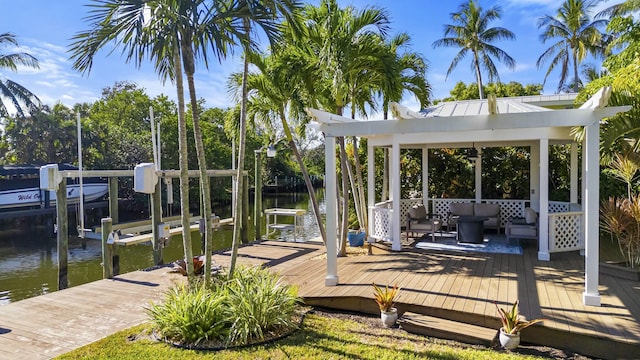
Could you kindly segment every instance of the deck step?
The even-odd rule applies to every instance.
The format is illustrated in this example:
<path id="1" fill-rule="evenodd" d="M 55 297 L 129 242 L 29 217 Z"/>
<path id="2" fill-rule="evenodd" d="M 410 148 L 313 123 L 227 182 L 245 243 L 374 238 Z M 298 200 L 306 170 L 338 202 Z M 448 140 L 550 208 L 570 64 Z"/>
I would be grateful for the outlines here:
<path id="1" fill-rule="evenodd" d="M 429 336 L 444 339 L 448 339 L 471 344 L 477 344 L 487 346 L 491 346 L 497 334 L 497 330 L 450 320 L 409 312 L 405 312 L 398 321 L 401 328 L 411 333 Z"/>

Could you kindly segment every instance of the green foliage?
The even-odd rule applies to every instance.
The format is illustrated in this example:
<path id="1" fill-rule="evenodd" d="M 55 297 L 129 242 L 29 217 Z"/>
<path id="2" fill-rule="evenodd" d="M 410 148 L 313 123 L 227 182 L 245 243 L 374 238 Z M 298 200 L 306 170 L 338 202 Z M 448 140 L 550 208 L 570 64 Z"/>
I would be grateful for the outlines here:
<path id="1" fill-rule="evenodd" d="M 600 210 L 601 226 L 604 231 L 611 234 L 617 241 L 621 253 L 627 261 L 627 265 L 632 268 L 636 268 L 640 266 L 640 195 L 636 194 L 628 198 L 610 198 L 606 201 L 602 202 Z"/>
<path id="2" fill-rule="evenodd" d="M 522 330 L 530 326 L 543 321 L 543 319 L 535 319 L 527 321 L 521 319 L 519 312 L 519 300 L 516 300 L 509 311 L 502 308 L 498 307 L 497 303 L 495 303 L 497 309 L 501 320 L 504 332 L 511 334 L 518 334 Z"/>
<path id="3" fill-rule="evenodd" d="M 197 282 L 192 285 L 180 284 L 168 290 L 164 300 L 161 304 L 151 306 L 148 312 L 154 324 L 155 330 L 168 340 L 189 344 L 197 345 L 209 341 L 226 339 L 229 331 L 229 326 L 225 308 L 225 298 L 216 293 L 211 291 L 202 283 Z"/>
<path id="4" fill-rule="evenodd" d="M 220 277 L 207 287 L 201 282 L 195 282 L 191 285 L 185 284 L 178 285 L 169 290 L 164 300 L 161 304 L 151 306 L 148 310 L 156 331 L 168 339 L 184 344 L 195 345 L 212 342 L 222 344 L 246 344 L 256 340 L 263 340 L 267 334 L 293 327 L 292 316 L 300 300 L 297 294 L 297 288 L 283 284 L 280 277 L 266 269 L 258 267 L 240 267 L 233 274 L 232 278 Z"/>
<path id="5" fill-rule="evenodd" d="M 494 82 L 483 85 L 483 90 L 486 95 L 493 94 L 497 97 L 511 97 L 535 95 L 540 95 L 542 92 L 542 84 L 531 84 L 523 85 L 518 82 L 512 81 L 508 83 L 496 83 Z M 450 96 L 442 100 L 443 101 L 473 100 L 479 98 L 477 83 L 466 84 L 460 80 L 450 92 Z"/>

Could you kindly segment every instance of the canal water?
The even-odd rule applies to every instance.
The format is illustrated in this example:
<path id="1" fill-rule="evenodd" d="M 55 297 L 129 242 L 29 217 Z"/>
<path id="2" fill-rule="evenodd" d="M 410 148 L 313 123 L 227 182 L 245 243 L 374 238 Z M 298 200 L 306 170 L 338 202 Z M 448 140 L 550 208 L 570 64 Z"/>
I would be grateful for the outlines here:
<path id="1" fill-rule="evenodd" d="M 23 299 L 57 291 L 58 268 L 57 264 L 58 258 L 56 240 L 43 228 L 22 225 L 29 220 L 25 219 L 8 228 L 0 229 L 0 306 Z M 101 254 L 101 243 L 97 240 L 88 240 L 84 250 L 80 239 L 70 235 L 68 261 L 68 273 L 69 287 L 75 286 L 97 280 L 102 279 Z M 297 241 L 305 241 L 319 236 L 319 232 L 307 192 L 274 196 L 266 196 L 263 201 L 264 209 L 277 207 L 306 209 L 307 213 L 304 217 L 304 234 L 298 234 Z M 152 252 L 150 245 L 141 244 L 119 248 L 121 274 L 153 266 Z M 174 236 L 163 250 L 164 263 L 170 263 L 184 256 L 182 236 Z M 212 235 L 215 250 L 230 248 L 233 235 L 231 227 L 223 227 Z M 273 233 L 269 238 L 285 241 L 295 241 L 291 231 Z M 192 237 L 193 254 L 201 254 L 201 240 L 199 232 L 193 232 Z M 223 217 L 229 217 L 231 210 L 229 205 L 225 208 L 212 209 Z M 320 202 L 321 213 L 324 213 L 323 191 L 319 189 L 316 194 Z M 254 239 L 253 221 L 249 220 L 249 238 Z M 250 204 L 250 216 L 253 216 L 253 205 Z M 285 222 L 293 220 L 284 218 L 278 222 Z"/>

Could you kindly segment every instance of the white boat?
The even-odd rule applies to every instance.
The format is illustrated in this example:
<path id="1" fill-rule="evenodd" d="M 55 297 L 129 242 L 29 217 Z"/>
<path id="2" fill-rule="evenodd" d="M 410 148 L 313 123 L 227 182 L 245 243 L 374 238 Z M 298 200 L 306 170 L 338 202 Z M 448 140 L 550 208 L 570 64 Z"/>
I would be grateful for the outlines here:
<path id="1" fill-rule="evenodd" d="M 39 188 L 39 181 L 38 177 L 39 173 L 38 166 L 5 166 L 0 167 L 0 209 L 23 208 L 40 206 L 45 207 L 46 196 L 47 190 L 43 190 Z M 85 179 L 82 189 L 85 202 L 95 201 L 101 198 L 108 193 L 108 183 L 97 179 Z M 80 200 L 80 184 L 67 183 L 67 200 L 68 204 L 77 204 Z M 56 197 L 56 191 L 49 191 L 49 197 L 50 205 L 55 207 Z M 74 167 L 66 164 L 62 167 L 66 170 L 74 169 Z"/>

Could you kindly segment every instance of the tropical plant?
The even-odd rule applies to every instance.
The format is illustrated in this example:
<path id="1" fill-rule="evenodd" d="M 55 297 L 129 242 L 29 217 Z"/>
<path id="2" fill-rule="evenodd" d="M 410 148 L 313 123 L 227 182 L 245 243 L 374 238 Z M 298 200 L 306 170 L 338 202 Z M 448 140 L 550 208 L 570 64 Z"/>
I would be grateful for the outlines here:
<path id="1" fill-rule="evenodd" d="M 519 300 L 516 300 L 509 311 L 499 307 L 496 302 L 494 303 L 499 313 L 502 325 L 503 331 L 508 334 L 518 334 L 522 330 L 528 327 L 537 323 L 544 321 L 543 319 L 535 319 L 526 321 L 521 319 L 519 311 Z"/>
<path id="2" fill-rule="evenodd" d="M 0 118 L 9 116 L 9 112 L 5 100 L 14 107 L 20 118 L 25 116 L 24 108 L 39 108 L 41 103 L 38 97 L 30 91 L 21 85 L 5 77 L 0 77 Z M 2 48 L 9 47 L 20 46 L 14 34 L 8 33 L 2 33 L 0 36 L 0 69 L 6 69 L 16 72 L 19 66 L 24 66 L 35 69 L 39 69 L 39 63 L 37 59 L 31 55 L 25 52 L 5 53 Z"/>
<path id="3" fill-rule="evenodd" d="M 555 68 L 560 66 L 560 79 L 558 85 L 558 90 L 562 89 L 570 76 L 570 65 L 573 69 L 573 91 L 577 93 L 580 89 L 579 70 L 581 62 L 590 54 L 597 56 L 603 56 L 606 52 L 606 38 L 602 31 L 608 23 L 608 19 L 591 19 L 591 14 L 599 0 L 565 0 L 557 12 L 556 16 L 545 15 L 538 20 L 538 29 L 543 28 L 543 32 L 540 36 L 541 41 L 545 43 L 550 40 L 557 39 L 553 44 L 541 54 L 536 63 L 539 69 L 544 63 L 549 62 L 549 66 L 545 75 L 544 82 Z"/>
<path id="4" fill-rule="evenodd" d="M 603 231 L 611 234 L 617 241 L 621 253 L 630 268 L 636 268 L 640 266 L 640 195 L 636 194 L 627 199 L 610 197 L 607 201 L 603 201 L 600 208 L 601 227 Z"/>
<path id="5" fill-rule="evenodd" d="M 395 304 L 395 300 L 400 290 L 396 284 L 391 288 L 387 285 L 383 288 L 373 283 L 374 291 L 374 301 L 378 304 L 379 308 L 382 312 L 388 312 L 392 309 Z"/>
<path id="6" fill-rule="evenodd" d="M 322 0 L 317 7 L 308 5 L 302 14 L 307 28 L 307 37 L 298 43 L 305 59 L 307 59 L 313 76 L 308 76 L 310 89 L 315 89 L 314 96 L 325 110 L 342 115 L 345 107 L 357 96 L 353 92 L 356 82 L 364 89 L 373 90 L 372 84 L 363 82 L 362 74 L 367 71 L 377 72 L 379 76 L 383 76 L 380 57 L 384 54 L 384 48 L 380 40 L 384 38 L 388 29 L 389 20 L 386 10 L 372 7 L 357 11 L 354 7 L 340 8 L 335 0 Z M 341 202 L 339 207 L 340 219 L 338 254 L 343 257 L 346 253 L 349 202 L 347 154 L 345 138 L 338 137 L 341 183 L 339 187 Z M 350 106 L 358 106 L 366 96 L 360 91 L 357 95 L 358 101 L 352 102 Z"/>
<path id="7" fill-rule="evenodd" d="M 222 347 L 230 345 L 245 345 L 255 341 L 263 340 L 270 335 L 283 333 L 296 327 L 293 316 L 301 301 L 297 294 L 297 288 L 284 284 L 281 277 L 265 268 L 240 266 L 229 278 L 227 275 L 214 277 L 211 282 L 197 281 L 178 284 L 168 290 L 163 301 L 146 309 L 151 319 L 153 328 L 157 334 L 166 339 L 184 345 L 197 345 Z"/>
<path id="8" fill-rule="evenodd" d="M 241 43 L 245 55 L 255 44 L 251 39 L 253 25 L 256 25 L 265 32 L 266 36 L 273 45 L 281 36 L 281 22 L 286 20 L 291 27 L 296 27 L 298 23 L 296 15 L 300 5 L 298 1 L 292 0 L 242 0 L 237 3 L 248 15 L 243 17 L 239 30 L 244 31 L 245 37 Z M 240 115 L 238 131 L 238 163 L 235 181 L 236 198 L 241 200 L 243 191 L 242 182 L 243 176 L 247 126 L 246 122 L 247 116 L 247 106 L 248 96 L 247 79 L 249 72 L 249 61 L 246 54 L 243 60 L 242 97 L 240 108 Z M 234 228 L 232 244 L 232 251 L 229 272 L 231 276 L 235 269 L 238 249 L 240 242 L 240 235 L 242 212 L 241 201 L 237 201 L 233 212 L 234 220 Z"/>
<path id="9" fill-rule="evenodd" d="M 470 51 L 472 56 L 471 68 L 475 72 L 478 86 L 479 99 L 484 99 L 482 75 L 482 68 L 487 71 L 489 81 L 495 81 L 500 82 L 499 74 L 494 62 L 493 57 L 502 62 L 510 69 L 515 69 L 516 61 L 503 50 L 491 44 L 498 40 L 515 40 L 515 34 L 506 28 L 498 27 L 489 27 L 489 23 L 501 18 L 501 8 L 497 5 L 485 11 L 475 0 L 471 0 L 460 5 L 458 12 L 449 14 L 454 24 L 445 25 L 444 38 L 437 40 L 433 43 L 434 47 L 453 47 L 461 48 L 452 61 L 447 72 L 447 77 L 459 63 Z"/>
<path id="10" fill-rule="evenodd" d="M 302 125 L 308 117 L 304 116 L 303 110 L 306 104 L 304 100 L 309 98 L 308 94 L 303 86 L 304 82 L 301 78 L 301 68 L 307 65 L 299 59 L 287 53 L 287 48 L 281 48 L 278 53 L 266 57 L 251 51 L 244 53 L 256 70 L 248 75 L 246 80 L 248 89 L 251 91 L 252 95 L 248 103 L 248 111 L 249 119 L 258 120 L 274 133 L 276 125 L 272 121 L 279 121 L 289 147 L 293 153 L 304 179 L 322 240 L 326 243 L 325 232 L 314 187 L 295 140 L 294 134 L 289 123 L 291 120 Z M 237 94 L 244 77 L 239 74 L 233 74 L 230 81 L 230 86 Z"/>

